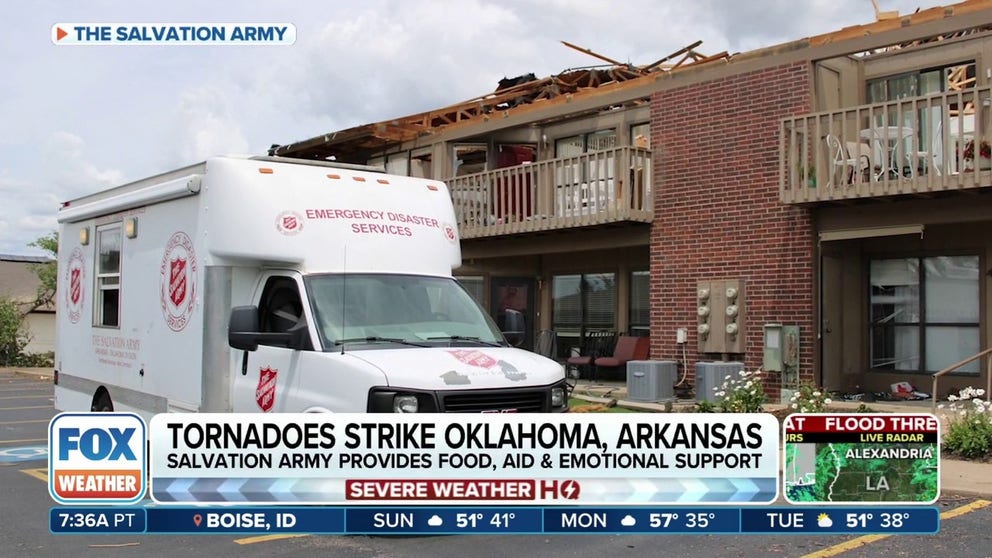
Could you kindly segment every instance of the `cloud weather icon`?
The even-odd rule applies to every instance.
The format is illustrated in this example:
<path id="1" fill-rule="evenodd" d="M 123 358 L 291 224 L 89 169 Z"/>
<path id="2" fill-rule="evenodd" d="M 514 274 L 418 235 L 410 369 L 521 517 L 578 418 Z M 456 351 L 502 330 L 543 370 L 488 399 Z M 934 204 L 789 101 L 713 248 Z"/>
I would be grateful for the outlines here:
<path id="1" fill-rule="evenodd" d="M 818 527 L 825 528 L 830 528 L 833 524 L 832 519 L 825 513 L 820 513 L 817 518 L 817 523 Z"/>
<path id="2" fill-rule="evenodd" d="M 434 515 L 429 518 L 427 522 L 428 526 L 435 527 L 440 526 L 444 523 L 441 517 L 437 515 Z"/>
<path id="3" fill-rule="evenodd" d="M 636 525 L 636 519 L 630 515 L 626 515 L 620 522 L 622 526 L 627 527 L 631 527 Z"/>

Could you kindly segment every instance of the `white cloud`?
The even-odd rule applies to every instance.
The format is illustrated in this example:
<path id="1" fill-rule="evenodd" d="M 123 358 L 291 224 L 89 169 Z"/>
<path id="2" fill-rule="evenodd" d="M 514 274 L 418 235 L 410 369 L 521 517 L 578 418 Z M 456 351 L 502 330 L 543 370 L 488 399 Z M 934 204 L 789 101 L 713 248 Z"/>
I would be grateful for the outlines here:
<path id="1" fill-rule="evenodd" d="M 207 85 L 193 89 L 188 89 L 181 94 L 176 112 L 177 130 L 174 143 L 176 163 L 180 165 L 193 163 L 214 155 L 233 154 L 243 154 L 249 152 L 249 144 L 242 131 L 241 124 L 247 115 L 239 115 L 226 88 L 215 85 Z"/>
<path id="2" fill-rule="evenodd" d="M 647 64 L 699 39 L 701 54 L 745 51 L 873 21 L 875 15 L 869 0 L 781 0 L 670 2 L 635 0 L 609 3 L 596 0 L 439 0 L 424 2 L 389 0 L 300 0 L 291 4 L 250 0 L 235 5 L 187 0 L 166 3 L 12 4 L 4 14 L 10 31 L 0 34 L 0 52 L 12 53 L 1 60 L 6 87 L 0 101 L 0 118 L 5 132 L 0 139 L 0 252 L 32 253 L 25 245 L 47 231 L 61 201 L 224 153 L 263 153 L 271 144 L 298 141 L 324 133 L 450 105 L 494 90 L 499 80 L 532 72 L 541 78 L 570 68 L 601 65 L 605 62 L 561 45 L 562 39 L 622 62 Z M 56 47 L 51 44 L 50 25 L 56 21 L 233 21 L 290 22 L 297 26 L 298 40 L 294 46 L 250 47 Z M 881 10 L 907 13 L 941 4 L 938 0 L 879 0 Z"/>

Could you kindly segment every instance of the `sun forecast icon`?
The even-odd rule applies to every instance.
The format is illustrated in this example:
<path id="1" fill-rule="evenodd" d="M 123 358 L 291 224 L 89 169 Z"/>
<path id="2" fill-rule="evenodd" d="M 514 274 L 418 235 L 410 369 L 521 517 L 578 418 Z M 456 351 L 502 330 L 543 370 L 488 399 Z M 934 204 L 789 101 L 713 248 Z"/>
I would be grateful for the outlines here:
<path id="1" fill-rule="evenodd" d="M 818 527 L 823 528 L 829 528 L 833 526 L 833 522 L 829 515 L 825 513 L 820 513 L 817 518 L 817 523 Z"/>

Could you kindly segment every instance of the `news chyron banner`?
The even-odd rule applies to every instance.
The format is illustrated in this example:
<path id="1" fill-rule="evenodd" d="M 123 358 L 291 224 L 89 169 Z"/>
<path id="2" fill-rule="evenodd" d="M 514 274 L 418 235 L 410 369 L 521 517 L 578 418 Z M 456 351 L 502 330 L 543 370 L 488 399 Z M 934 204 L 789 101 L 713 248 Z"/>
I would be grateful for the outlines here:
<path id="1" fill-rule="evenodd" d="M 792 414 L 784 422 L 784 494 L 789 503 L 858 504 L 877 504 L 908 503 L 931 504 L 937 501 L 940 490 L 939 457 L 940 447 L 938 418 L 929 414 Z"/>
<path id="2" fill-rule="evenodd" d="M 778 496 L 779 423 L 771 414 L 644 414 L 533 414 L 409 414 L 157 414 L 149 424 L 151 497 L 159 503 L 379 505 L 526 505 L 768 504 Z"/>

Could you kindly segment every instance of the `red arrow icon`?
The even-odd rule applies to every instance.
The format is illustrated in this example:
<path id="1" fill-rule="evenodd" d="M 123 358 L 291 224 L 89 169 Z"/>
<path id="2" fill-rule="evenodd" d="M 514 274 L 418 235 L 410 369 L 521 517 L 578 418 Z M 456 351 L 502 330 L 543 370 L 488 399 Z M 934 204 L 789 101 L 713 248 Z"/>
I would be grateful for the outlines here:
<path id="1" fill-rule="evenodd" d="M 69 34 L 65 31 L 58 27 L 56 29 L 56 33 L 57 41 L 58 41 L 62 39 Z"/>

